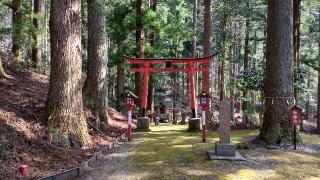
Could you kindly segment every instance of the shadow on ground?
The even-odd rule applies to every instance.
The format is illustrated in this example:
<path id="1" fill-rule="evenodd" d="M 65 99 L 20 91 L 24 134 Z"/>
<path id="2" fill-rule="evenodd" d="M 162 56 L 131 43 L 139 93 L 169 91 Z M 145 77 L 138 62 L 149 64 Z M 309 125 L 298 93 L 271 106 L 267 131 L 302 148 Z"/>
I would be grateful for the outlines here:
<path id="1" fill-rule="evenodd" d="M 241 150 L 241 152 L 247 159 L 247 161 L 209 161 L 207 157 L 207 150 L 214 150 L 214 141 L 218 140 L 218 133 L 209 133 L 207 137 L 207 143 L 201 143 L 201 133 L 192 133 L 186 132 L 186 126 L 160 126 L 158 127 L 152 127 L 152 131 L 147 133 L 139 133 L 134 137 L 144 142 L 127 158 L 126 165 L 135 170 L 139 175 L 135 178 L 150 179 L 237 179 L 241 178 L 248 179 L 281 179 L 289 177 L 294 179 L 309 178 L 320 178 L 320 158 L 319 154 L 311 154 L 288 152 L 283 152 L 261 148 L 246 150 Z M 258 134 L 258 130 L 240 130 L 232 132 L 232 142 L 237 143 L 247 141 Z"/>
<path id="2" fill-rule="evenodd" d="M 96 167 L 88 174 L 78 179 L 84 180 L 125 179 L 150 179 L 154 180 L 163 179 L 259 179 L 320 179 L 320 157 L 319 153 L 286 152 L 258 147 L 247 150 L 240 150 L 240 153 L 246 157 L 247 161 L 210 161 L 207 157 L 207 151 L 214 149 L 214 141 L 218 141 L 218 135 L 216 132 L 207 134 L 207 143 L 201 143 L 201 134 L 186 132 L 187 126 L 177 125 L 169 125 L 165 126 L 156 126 L 151 127 L 152 132 L 142 133 L 135 133 L 133 141 L 129 142 L 124 141 L 117 149 L 114 153 L 109 156 Z M 233 143 L 245 142 L 249 141 L 258 134 L 258 130 L 238 130 L 232 132 L 232 139 Z M 309 139 L 319 138 L 318 136 L 308 137 Z"/>

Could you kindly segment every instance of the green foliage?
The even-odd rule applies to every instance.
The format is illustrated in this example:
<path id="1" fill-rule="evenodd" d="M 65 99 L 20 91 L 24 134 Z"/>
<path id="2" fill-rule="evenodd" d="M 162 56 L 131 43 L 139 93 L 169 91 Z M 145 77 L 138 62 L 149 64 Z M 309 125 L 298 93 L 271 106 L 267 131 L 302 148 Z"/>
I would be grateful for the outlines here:
<path id="1" fill-rule="evenodd" d="M 303 64 L 299 64 L 298 66 L 294 66 L 294 77 L 295 81 L 294 86 L 295 90 L 300 93 L 304 93 L 308 91 L 307 83 L 307 79 L 308 79 L 311 73 L 309 67 Z"/>
<path id="2" fill-rule="evenodd" d="M 21 10 L 23 15 L 22 16 L 21 20 L 20 20 L 13 24 L 12 28 L 12 32 L 13 34 L 17 39 L 18 43 L 23 44 L 34 46 L 35 42 L 33 38 L 33 37 L 37 35 L 40 36 L 44 34 L 45 30 L 44 28 L 40 29 L 38 29 L 34 26 L 33 22 L 33 18 L 35 18 L 43 22 L 44 21 L 44 17 L 38 14 L 34 13 L 30 11 L 30 4 L 25 1 L 23 2 Z"/>
<path id="3" fill-rule="evenodd" d="M 260 125 L 260 123 L 259 114 L 251 111 L 246 110 L 245 114 L 247 114 L 247 125 L 250 127 L 259 127 Z"/>
<path id="4" fill-rule="evenodd" d="M 238 77 L 237 78 L 236 86 L 239 90 L 243 91 L 250 90 L 259 91 L 263 91 L 264 89 L 264 69 L 262 68 L 252 68 L 245 71 L 241 71 Z"/>

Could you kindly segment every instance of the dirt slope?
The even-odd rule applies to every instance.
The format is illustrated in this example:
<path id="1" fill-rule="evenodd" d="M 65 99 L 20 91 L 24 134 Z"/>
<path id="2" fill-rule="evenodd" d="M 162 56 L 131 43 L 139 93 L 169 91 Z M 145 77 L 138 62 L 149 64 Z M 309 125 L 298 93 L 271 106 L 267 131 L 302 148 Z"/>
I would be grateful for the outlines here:
<path id="1" fill-rule="evenodd" d="M 44 109 L 48 85 L 48 77 L 28 70 L 24 70 L 19 65 L 4 63 L 5 68 L 8 75 L 7 77 L 0 79 L 0 179 L 17 179 L 22 177 L 19 175 L 18 168 L 25 163 L 29 166 L 30 172 L 28 179 L 34 179 L 45 176 L 57 171 L 62 171 L 73 167 L 86 160 L 97 150 L 103 145 L 107 145 L 113 139 L 125 131 L 126 126 L 126 117 L 110 107 L 109 112 L 110 117 L 109 122 L 109 126 L 104 128 L 101 133 L 89 126 L 89 132 L 92 137 L 93 142 L 93 146 L 83 149 L 66 149 L 49 144 L 49 139 L 46 132 L 46 123 L 44 120 Z M 85 112 L 88 122 L 94 123 L 94 119 L 91 112 L 86 107 Z"/>

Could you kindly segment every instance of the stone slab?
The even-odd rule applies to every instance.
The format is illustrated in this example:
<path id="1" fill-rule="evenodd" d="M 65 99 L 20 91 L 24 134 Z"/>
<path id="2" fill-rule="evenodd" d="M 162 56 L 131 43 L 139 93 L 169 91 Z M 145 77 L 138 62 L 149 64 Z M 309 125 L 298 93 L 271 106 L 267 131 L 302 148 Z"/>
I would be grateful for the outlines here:
<path id="1" fill-rule="evenodd" d="M 146 132 L 150 131 L 150 118 L 146 117 L 140 117 L 137 122 L 137 126 L 136 131 L 142 132 Z"/>
<path id="2" fill-rule="evenodd" d="M 189 124 L 188 131 L 200 131 L 201 129 L 201 122 L 200 118 L 189 118 L 189 122 L 188 122 Z"/>
<path id="3" fill-rule="evenodd" d="M 219 119 L 219 132 L 220 142 L 223 143 L 230 143 L 231 124 L 231 106 L 230 101 L 222 101 L 220 102 Z"/>
<path id="4" fill-rule="evenodd" d="M 215 142 L 215 151 L 218 157 L 219 156 L 227 156 L 231 157 L 235 156 L 236 148 L 236 146 L 234 144 L 226 143 Z"/>
<path id="5" fill-rule="evenodd" d="M 235 156 L 217 156 L 215 152 L 213 151 L 208 151 L 208 156 L 209 160 L 223 160 L 238 161 L 245 161 L 246 159 L 237 151 L 235 152 Z"/>

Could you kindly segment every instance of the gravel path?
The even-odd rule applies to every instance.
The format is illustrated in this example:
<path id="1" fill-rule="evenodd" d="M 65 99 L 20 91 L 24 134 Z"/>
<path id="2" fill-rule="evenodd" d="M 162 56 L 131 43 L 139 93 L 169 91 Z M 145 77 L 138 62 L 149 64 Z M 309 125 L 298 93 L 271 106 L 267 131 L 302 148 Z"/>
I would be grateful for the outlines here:
<path id="1" fill-rule="evenodd" d="M 98 163 L 88 172 L 84 175 L 78 178 L 75 178 L 75 180 L 120 180 L 118 179 L 125 180 L 134 178 L 135 174 L 133 169 L 132 169 L 127 165 L 125 163 L 129 155 L 133 153 L 136 146 L 142 142 L 138 140 L 135 140 L 130 142 L 124 141 L 120 142 L 111 154 L 102 157 L 102 160 Z"/>

